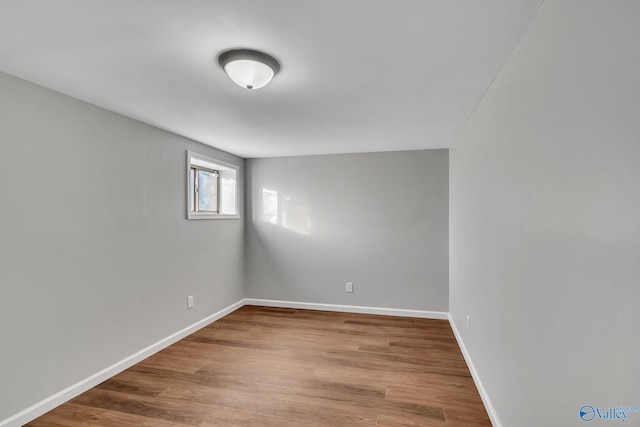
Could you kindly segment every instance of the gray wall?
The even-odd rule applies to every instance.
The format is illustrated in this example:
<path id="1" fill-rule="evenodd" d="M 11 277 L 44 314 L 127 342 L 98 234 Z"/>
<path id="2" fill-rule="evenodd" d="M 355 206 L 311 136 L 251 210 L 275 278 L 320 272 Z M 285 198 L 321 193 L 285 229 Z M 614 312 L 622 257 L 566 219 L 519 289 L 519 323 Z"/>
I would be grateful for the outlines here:
<path id="1" fill-rule="evenodd" d="M 306 302 L 421 310 L 448 311 L 448 150 L 428 150 L 422 151 L 276 158 L 247 160 L 247 297 Z M 264 205 L 265 191 L 267 195 L 278 192 L 279 212 L 269 216 Z M 345 293 L 346 281 L 354 281 L 354 294 Z"/>
<path id="2" fill-rule="evenodd" d="M 450 310 L 503 426 L 583 426 L 578 414 L 580 406 L 640 405 L 640 329 L 640 43 L 640 3 L 636 1 L 573 0 L 569 1 L 546 1 L 450 152 Z M 625 425 L 640 425 L 639 413 L 630 415 Z M 466 331 L 466 314 L 472 315 L 470 333 Z M 595 421 L 589 425 L 611 425 L 612 421 Z"/>
<path id="3" fill-rule="evenodd" d="M 0 73 L 0 416 L 1 420 L 192 324 L 243 298 L 243 220 L 185 221 L 185 173 L 186 149 L 242 165 L 242 160 L 32 84 Z M 195 309 L 186 310 L 186 295 L 195 295 Z"/>

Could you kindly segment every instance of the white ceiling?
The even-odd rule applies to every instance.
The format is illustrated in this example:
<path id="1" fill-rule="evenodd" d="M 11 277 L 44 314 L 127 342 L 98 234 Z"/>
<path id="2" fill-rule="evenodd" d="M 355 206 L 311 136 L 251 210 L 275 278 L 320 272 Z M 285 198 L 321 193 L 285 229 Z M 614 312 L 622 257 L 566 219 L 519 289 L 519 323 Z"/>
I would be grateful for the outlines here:
<path id="1" fill-rule="evenodd" d="M 258 157 L 439 148 L 448 147 L 464 125 L 543 0 L 77 0 L 0 0 L 0 70 L 152 125 L 244 157 Z M 216 63 L 217 53 L 233 47 L 252 48 L 269 52 L 281 62 L 282 70 L 268 86 L 252 92 L 234 85 Z"/>

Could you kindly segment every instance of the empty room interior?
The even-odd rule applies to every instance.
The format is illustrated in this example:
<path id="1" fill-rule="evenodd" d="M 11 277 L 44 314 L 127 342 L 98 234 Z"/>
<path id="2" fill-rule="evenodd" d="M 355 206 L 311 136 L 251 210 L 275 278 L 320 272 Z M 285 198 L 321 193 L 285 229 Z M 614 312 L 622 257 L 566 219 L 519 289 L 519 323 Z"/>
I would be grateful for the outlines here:
<path id="1" fill-rule="evenodd" d="M 0 0 L 0 426 L 386 426 L 526 426 L 640 425 L 640 2 L 633 0 L 446 0 L 210 1 Z"/>

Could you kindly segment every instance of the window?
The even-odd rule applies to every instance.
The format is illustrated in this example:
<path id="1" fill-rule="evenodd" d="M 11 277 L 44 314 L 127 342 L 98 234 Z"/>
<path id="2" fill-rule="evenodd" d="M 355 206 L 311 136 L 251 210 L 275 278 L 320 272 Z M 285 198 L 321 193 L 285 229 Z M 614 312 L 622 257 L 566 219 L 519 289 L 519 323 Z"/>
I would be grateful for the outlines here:
<path id="1" fill-rule="evenodd" d="M 187 152 L 187 219 L 208 219 L 239 218 L 237 205 L 238 185 L 238 166 L 192 152 Z"/>
<path id="2" fill-rule="evenodd" d="M 215 170 L 211 170 L 195 166 L 191 166 L 190 171 L 190 187 L 192 195 L 190 205 L 191 212 L 219 213 L 218 208 L 218 198 L 219 172 Z"/>

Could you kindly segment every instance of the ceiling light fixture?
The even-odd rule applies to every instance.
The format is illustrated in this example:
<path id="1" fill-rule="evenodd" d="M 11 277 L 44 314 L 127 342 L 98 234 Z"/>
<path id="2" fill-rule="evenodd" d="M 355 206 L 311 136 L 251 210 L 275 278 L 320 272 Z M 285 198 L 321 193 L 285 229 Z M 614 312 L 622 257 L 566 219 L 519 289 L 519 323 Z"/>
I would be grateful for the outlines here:
<path id="1" fill-rule="evenodd" d="M 259 51 L 247 49 L 233 49 L 222 52 L 218 57 L 218 62 L 230 78 L 238 85 L 247 89 L 258 89 L 268 84 L 271 80 L 280 70 L 280 64 L 276 59 L 269 55 Z"/>

